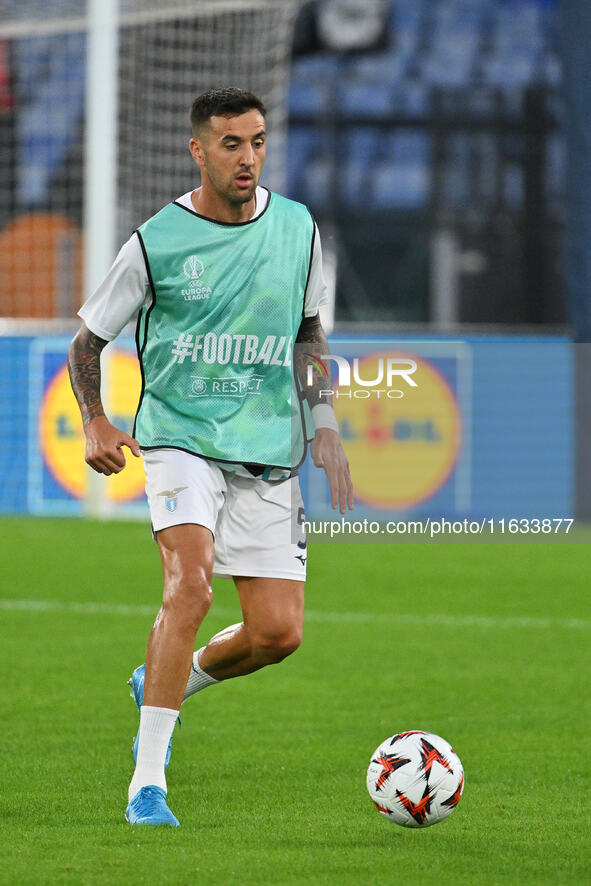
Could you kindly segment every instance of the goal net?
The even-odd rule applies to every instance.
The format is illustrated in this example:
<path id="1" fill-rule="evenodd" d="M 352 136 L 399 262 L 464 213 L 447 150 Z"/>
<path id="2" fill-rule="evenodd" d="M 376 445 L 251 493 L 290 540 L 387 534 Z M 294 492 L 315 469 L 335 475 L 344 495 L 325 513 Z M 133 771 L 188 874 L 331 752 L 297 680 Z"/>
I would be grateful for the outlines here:
<path id="1" fill-rule="evenodd" d="M 292 26 L 297 4 L 283 0 L 272 2 L 192 2 L 188 0 L 163 4 L 157 0 L 127 0 L 128 18 L 136 23 L 122 30 L 120 55 L 119 182 L 122 232 L 130 229 L 171 199 L 171 195 L 181 195 L 195 180 L 196 168 L 188 152 L 188 109 L 196 95 L 213 86 L 228 84 L 251 90 L 262 97 L 267 106 L 270 138 L 263 182 L 281 192 L 284 178 L 284 146 L 286 123 L 285 98 L 288 76 Z M 167 5 L 171 7 L 164 16 L 161 10 Z"/>
<path id="2" fill-rule="evenodd" d="M 268 107 L 270 140 L 263 182 L 273 189 L 283 189 L 286 118 L 285 104 L 292 31 L 299 0 L 52 0 L 4 0 L 0 5 L 0 296 L 0 317 L 72 317 L 83 296 L 83 266 L 93 263 L 92 252 L 102 255 L 94 264 L 103 274 L 117 246 L 148 216 L 198 182 L 198 171 L 188 153 L 188 109 L 197 94 L 215 85 L 235 85 L 259 93 Z M 83 237 L 83 228 L 93 225 L 93 238 Z M 100 209 L 106 191 L 111 205 Z M 85 277 L 96 284 L 96 272 Z"/>
<path id="3" fill-rule="evenodd" d="M 268 107 L 268 151 L 262 183 L 281 192 L 285 168 L 286 102 L 293 27 L 300 0 L 51 0 L 1 0 L 0 13 L 0 332 L 55 333 L 58 328 L 70 335 L 77 309 L 109 267 L 119 246 L 141 222 L 171 200 L 199 184 L 199 173 L 189 154 L 189 109 L 195 96 L 215 85 L 234 85 L 258 93 Z M 59 342 L 35 341 L 35 366 L 29 374 L 35 389 L 28 399 L 40 416 L 29 421 L 34 483 L 32 509 L 43 512 L 48 489 L 57 498 L 53 513 L 62 510 L 60 495 L 85 502 L 91 511 L 122 513 L 141 500 L 141 478 L 105 484 L 101 478 L 83 479 L 83 441 L 75 405 L 64 373 L 66 336 Z M 105 352 L 104 387 L 117 377 L 117 389 L 102 391 L 110 415 L 124 430 L 131 430 L 140 383 L 132 368 L 133 341 L 123 338 Z M 53 326 L 38 322 L 53 319 Z"/>

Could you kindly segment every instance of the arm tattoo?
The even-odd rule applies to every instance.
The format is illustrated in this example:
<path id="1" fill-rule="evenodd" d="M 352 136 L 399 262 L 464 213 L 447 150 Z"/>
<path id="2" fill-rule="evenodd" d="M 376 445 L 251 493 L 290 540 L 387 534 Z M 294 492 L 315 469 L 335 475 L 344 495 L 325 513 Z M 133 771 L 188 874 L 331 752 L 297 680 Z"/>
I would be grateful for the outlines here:
<path id="1" fill-rule="evenodd" d="M 68 369 L 72 388 L 78 402 L 81 412 L 83 425 L 87 424 L 91 419 L 104 414 L 100 391 L 101 379 L 100 354 L 108 342 L 91 333 L 84 324 L 71 342 L 68 352 Z"/>
<path id="2" fill-rule="evenodd" d="M 331 402 L 321 398 L 320 392 L 325 389 L 329 381 L 319 376 L 318 372 L 314 370 L 312 387 L 307 385 L 307 372 L 309 363 L 306 354 L 319 357 L 323 354 L 329 354 L 329 349 L 327 339 L 321 324 L 319 314 L 313 317 L 303 317 L 296 340 L 296 346 L 306 345 L 304 347 L 295 347 L 295 369 L 302 389 L 311 408 L 321 402 Z"/>

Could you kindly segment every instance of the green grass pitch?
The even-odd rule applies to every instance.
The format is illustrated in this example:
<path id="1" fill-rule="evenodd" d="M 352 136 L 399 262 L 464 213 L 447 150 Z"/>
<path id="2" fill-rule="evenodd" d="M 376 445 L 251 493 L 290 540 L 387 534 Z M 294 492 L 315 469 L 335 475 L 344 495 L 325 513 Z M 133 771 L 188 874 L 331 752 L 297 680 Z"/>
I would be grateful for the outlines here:
<path id="1" fill-rule="evenodd" d="M 0 793 L 0 882 L 8 884 L 261 884 L 265 886 L 369 884 L 579 884 L 591 882 L 588 863 L 590 754 L 591 605 L 588 545 L 317 545 L 310 549 L 306 628 L 302 648 L 284 663 L 198 694 L 183 707 L 183 728 L 176 731 L 168 777 L 170 806 L 181 821 L 181 829 L 132 828 L 123 820 L 137 715 L 125 681 L 143 659 L 146 639 L 159 604 L 160 574 L 157 552 L 146 525 L 65 520 L 1 520 L 2 778 Z M 390 734 L 415 727 L 431 730 L 452 741 L 466 768 L 464 799 L 449 820 L 427 830 L 405 830 L 389 823 L 375 811 L 365 789 L 365 772 L 372 751 Z M 213 606 L 198 640 L 240 619 L 232 582 L 216 581 Z"/>

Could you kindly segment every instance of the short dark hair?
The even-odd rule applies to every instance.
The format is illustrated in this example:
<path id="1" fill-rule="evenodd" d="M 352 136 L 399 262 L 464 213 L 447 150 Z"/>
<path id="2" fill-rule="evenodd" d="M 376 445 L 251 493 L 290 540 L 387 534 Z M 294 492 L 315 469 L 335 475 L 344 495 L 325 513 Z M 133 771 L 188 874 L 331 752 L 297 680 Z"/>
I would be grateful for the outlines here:
<path id="1" fill-rule="evenodd" d="M 252 109 L 258 110 L 265 118 L 266 110 L 263 101 L 251 92 L 235 87 L 220 87 L 211 89 L 197 97 L 192 104 L 190 111 L 190 119 L 194 133 L 213 116 L 224 116 L 229 117 L 241 115 Z"/>

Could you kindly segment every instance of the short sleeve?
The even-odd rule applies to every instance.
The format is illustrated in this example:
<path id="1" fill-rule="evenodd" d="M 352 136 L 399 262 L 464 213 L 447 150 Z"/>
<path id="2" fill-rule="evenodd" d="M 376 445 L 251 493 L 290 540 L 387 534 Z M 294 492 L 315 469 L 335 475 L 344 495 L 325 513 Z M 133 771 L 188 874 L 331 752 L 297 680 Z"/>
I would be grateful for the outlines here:
<path id="1" fill-rule="evenodd" d="M 328 302 L 328 297 L 327 288 L 323 273 L 322 264 L 322 252 L 318 227 L 314 221 L 315 227 L 311 261 L 310 273 L 304 303 L 304 317 L 312 317 L 316 315 L 320 307 Z"/>
<path id="2" fill-rule="evenodd" d="M 103 282 L 77 312 L 91 332 L 109 342 L 118 335 L 146 301 L 151 298 L 148 276 L 138 236 L 134 233 L 130 239 L 123 245 Z"/>

